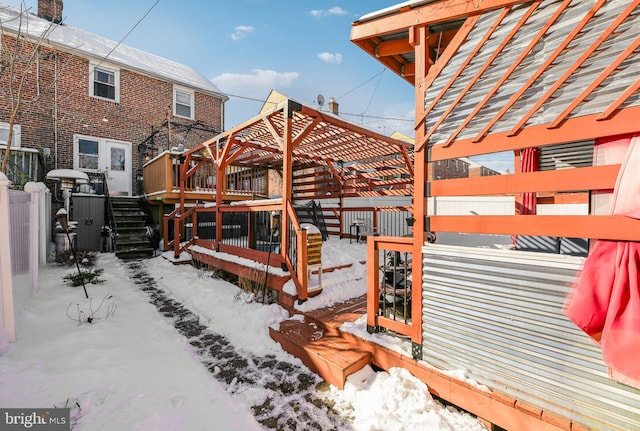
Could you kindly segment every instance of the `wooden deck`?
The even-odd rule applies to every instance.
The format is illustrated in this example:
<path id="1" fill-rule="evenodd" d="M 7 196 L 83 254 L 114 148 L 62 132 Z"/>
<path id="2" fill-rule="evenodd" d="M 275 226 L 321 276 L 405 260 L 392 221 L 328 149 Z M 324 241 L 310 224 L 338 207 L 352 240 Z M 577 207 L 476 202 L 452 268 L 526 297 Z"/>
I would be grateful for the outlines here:
<path id="1" fill-rule="evenodd" d="M 566 418 L 543 410 L 496 391 L 484 391 L 466 382 L 458 380 L 422 362 L 361 338 L 353 334 L 340 331 L 342 323 L 354 321 L 366 314 L 366 294 L 329 307 L 311 311 L 281 323 L 277 329 L 269 328 L 271 337 L 287 351 L 300 359 L 312 371 L 318 374 L 329 383 L 343 390 L 347 377 L 369 363 L 385 370 L 395 367 L 401 367 L 408 370 L 428 386 L 430 393 L 475 415 L 491 430 L 495 429 L 493 423 L 509 431 L 533 430 L 540 431 L 587 431 L 587 428 Z"/>
<path id="2" fill-rule="evenodd" d="M 270 334 L 273 339 L 281 344 L 286 351 L 301 359 L 308 368 L 322 377 L 329 383 L 343 389 L 347 376 L 359 370 L 371 362 L 371 353 L 354 347 L 353 343 L 343 336 L 339 328 L 344 322 L 356 320 L 366 313 L 366 295 L 335 305 L 335 306 L 317 310 L 304 314 L 302 319 L 297 318 L 281 322 L 278 329 L 269 328 Z"/>

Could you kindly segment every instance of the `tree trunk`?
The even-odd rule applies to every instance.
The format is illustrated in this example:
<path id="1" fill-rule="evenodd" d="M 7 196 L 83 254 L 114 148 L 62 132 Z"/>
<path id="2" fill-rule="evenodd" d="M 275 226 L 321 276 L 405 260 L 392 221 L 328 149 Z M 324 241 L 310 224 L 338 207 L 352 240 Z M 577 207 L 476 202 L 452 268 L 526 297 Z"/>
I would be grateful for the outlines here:
<path id="1" fill-rule="evenodd" d="M 9 120 L 9 129 L 6 148 L 0 169 L 0 171 L 6 175 L 7 171 L 7 166 L 11 149 L 12 140 L 13 136 L 13 128 L 17 111 L 16 108 L 12 113 Z"/>

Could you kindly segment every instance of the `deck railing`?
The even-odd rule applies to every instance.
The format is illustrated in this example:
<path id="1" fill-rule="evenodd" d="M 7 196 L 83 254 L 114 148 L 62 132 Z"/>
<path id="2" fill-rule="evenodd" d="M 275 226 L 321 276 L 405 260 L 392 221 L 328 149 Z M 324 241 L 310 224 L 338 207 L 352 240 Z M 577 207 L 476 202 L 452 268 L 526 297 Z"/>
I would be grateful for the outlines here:
<path id="1" fill-rule="evenodd" d="M 181 152 L 164 152 L 143 166 L 143 191 L 148 198 L 158 197 L 162 198 L 171 195 L 177 201 L 181 187 L 183 187 L 188 199 L 193 195 L 198 195 L 200 200 L 214 201 L 215 197 L 217 182 L 216 168 L 211 159 L 195 154 L 191 154 L 188 163 Z M 225 177 L 224 182 L 221 186 L 226 199 L 233 195 L 240 199 L 246 198 L 266 197 L 268 185 L 266 169 L 256 169 L 230 166 L 226 166 L 225 171 Z M 184 185 L 181 184 L 182 171 L 184 174 Z M 185 168 L 184 163 L 189 164 Z"/>
<path id="2" fill-rule="evenodd" d="M 164 216 L 165 239 L 164 244 L 165 249 L 173 248 L 176 255 L 193 244 L 265 263 L 270 259 L 270 264 L 279 266 L 283 260 L 279 255 L 282 244 L 280 220 L 281 220 L 281 205 L 265 201 L 264 205 L 256 202 L 250 205 L 195 206 L 189 208 L 181 215 L 179 208 Z M 222 220 L 221 235 L 219 238 L 216 230 L 218 212 Z"/>
<path id="3" fill-rule="evenodd" d="M 163 225 L 165 234 L 163 242 L 163 249 L 167 250 L 173 247 L 174 255 L 176 258 L 193 243 L 193 238 L 187 238 L 186 233 L 186 227 L 189 226 L 197 225 L 197 220 L 196 207 L 191 207 L 181 214 L 179 208 L 164 216 Z"/>
<path id="4" fill-rule="evenodd" d="M 175 174 L 175 164 L 172 162 L 177 158 L 168 152 L 164 152 L 151 161 L 144 165 L 143 170 L 143 190 L 146 195 L 152 195 L 156 193 L 169 192 L 174 188 L 174 181 L 177 177 Z"/>
<path id="5" fill-rule="evenodd" d="M 396 237 L 380 236 L 378 237 L 368 237 L 367 242 L 368 287 L 367 294 L 367 328 L 369 332 L 391 331 L 404 336 L 412 336 L 415 332 L 419 319 L 412 319 L 411 315 L 412 297 L 413 292 L 411 268 L 413 244 L 413 239 L 406 237 Z M 421 276 L 416 276 L 416 283 L 420 282 Z"/>
<path id="6" fill-rule="evenodd" d="M 301 228 L 297 215 L 290 201 L 287 204 L 287 210 L 289 225 L 287 228 L 287 233 L 289 236 L 289 245 L 286 256 L 286 262 L 292 273 L 292 278 L 297 289 L 299 301 L 304 301 L 308 298 L 307 247 L 307 231 Z"/>

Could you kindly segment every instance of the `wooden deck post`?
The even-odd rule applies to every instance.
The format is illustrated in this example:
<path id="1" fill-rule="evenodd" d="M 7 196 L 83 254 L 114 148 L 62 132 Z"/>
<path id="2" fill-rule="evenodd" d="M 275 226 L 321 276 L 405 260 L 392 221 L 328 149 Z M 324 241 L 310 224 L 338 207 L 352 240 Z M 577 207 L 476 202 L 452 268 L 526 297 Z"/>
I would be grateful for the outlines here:
<path id="1" fill-rule="evenodd" d="M 216 191 L 215 232 L 215 239 L 216 249 L 220 250 L 219 249 L 219 245 L 222 241 L 222 222 L 222 212 L 220 211 L 222 204 L 222 198 L 225 191 L 224 187 L 226 186 L 225 181 L 225 169 L 223 165 L 221 160 L 217 160 L 216 163 Z"/>
<path id="2" fill-rule="evenodd" d="M 288 100 L 283 112 L 284 116 L 284 125 L 282 146 L 283 158 L 283 184 L 282 191 L 283 195 L 282 204 L 282 233 L 283 231 L 281 253 L 283 258 L 286 257 L 290 242 L 289 233 L 289 215 L 287 211 L 287 201 L 291 201 L 292 197 L 292 153 L 293 149 L 292 134 L 293 111 L 302 109 L 300 105 L 292 100 Z"/>
<path id="3" fill-rule="evenodd" d="M 186 188 L 185 179 L 188 166 L 188 157 L 186 160 L 182 155 L 178 157 L 178 163 L 176 171 L 178 172 L 178 178 L 180 191 L 179 206 L 179 211 L 174 220 L 174 258 L 178 258 L 181 252 L 180 240 L 182 228 L 184 228 L 184 221 L 182 218 L 185 206 L 185 196 Z"/>
<path id="4" fill-rule="evenodd" d="M 414 173 L 413 206 L 414 221 L 413 232 L 412 273 L 413 274 L 411 311 L 413 332 L 411 337 L 412 341 L 412 352 L 414 359 L 422 359 L 422 246 L 425 241 L 425 230 L 429 229 L 428 222 L 427 205 L 429 193 L 427 181 L 428 157 L 428 146 L 427 144 L 414 153 Z M 416 84 L 415 88 L 416 94 L 416 120 L 424 117 L 420 114 L 425 110 L 426 74 L 428 70 L 429 53 L 427 28 L 423 26 L 417 29 L 410 29 L 418 34 L 414 39 L 415 43 Z M 423 142 L 426 132 L 424 123 L 419 120 L 415 130 L 415 143 Z"/>
<path id="5" fill-rule="evenodd" d="M 368 286 L 367 295 L 367 330 L 370 334 L 378 331 L 379 299 L 379 267 L 380 263 L 379 254 L 379 250 L 376 244 L 375 238 L 367 240 L 367 282 Z"/>

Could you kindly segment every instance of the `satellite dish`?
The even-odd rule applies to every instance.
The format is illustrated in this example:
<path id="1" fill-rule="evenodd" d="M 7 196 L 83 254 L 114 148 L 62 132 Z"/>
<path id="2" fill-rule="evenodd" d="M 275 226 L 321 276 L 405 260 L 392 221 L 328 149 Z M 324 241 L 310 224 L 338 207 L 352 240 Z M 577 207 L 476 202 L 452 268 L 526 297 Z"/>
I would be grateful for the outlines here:
<path id="1" fill-rule="evenodd" d="M 317 102 L 320 107 L 322 107 L 324 105 L 325 101 L 324 95 L 320 94 L 317 96 Z"/>

